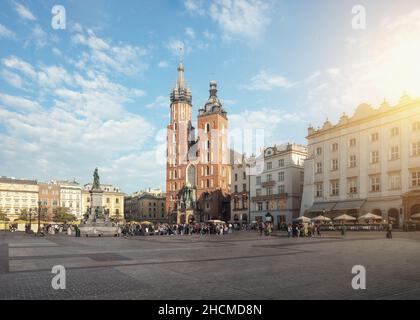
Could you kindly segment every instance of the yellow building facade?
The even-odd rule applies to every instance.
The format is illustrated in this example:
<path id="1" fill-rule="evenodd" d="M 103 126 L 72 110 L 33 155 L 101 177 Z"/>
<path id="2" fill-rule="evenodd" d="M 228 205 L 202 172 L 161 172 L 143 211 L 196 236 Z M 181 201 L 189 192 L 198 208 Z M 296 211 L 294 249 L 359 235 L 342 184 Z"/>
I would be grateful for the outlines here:
<path id="1" fill-rule="evenodd" d="M 23 209 L 30 211 L 36 212 L 38 204 L 37 204 L 39 197 L 39 187 L 36 180 L 13 179 L 15 178 L 0 177 L 0 208 L 6 215 L 6 216 L 11 222 L 18 219 L 20 214 Z"/>

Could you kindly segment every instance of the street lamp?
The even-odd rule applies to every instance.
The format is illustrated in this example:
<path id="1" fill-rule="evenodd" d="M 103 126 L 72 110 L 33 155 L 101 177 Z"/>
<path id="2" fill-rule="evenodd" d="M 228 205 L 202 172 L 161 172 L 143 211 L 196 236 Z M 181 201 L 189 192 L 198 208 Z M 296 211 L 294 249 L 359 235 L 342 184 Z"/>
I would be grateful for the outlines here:
<path id="1" fill-rule="evenodd" d="M 31 220 L 32 216 L 33 208 L 30 208 L 29 213 L 29 224 L 28 233 L 32 233 L 31 232 L 32 218 Z"/>
<path id="2" fill-rule="evenodd" d="M 37 234 L 40 235 L 41 235 L 40 219 L 41 217 L 41 200 L 38 200 L 38 229 Z"/>

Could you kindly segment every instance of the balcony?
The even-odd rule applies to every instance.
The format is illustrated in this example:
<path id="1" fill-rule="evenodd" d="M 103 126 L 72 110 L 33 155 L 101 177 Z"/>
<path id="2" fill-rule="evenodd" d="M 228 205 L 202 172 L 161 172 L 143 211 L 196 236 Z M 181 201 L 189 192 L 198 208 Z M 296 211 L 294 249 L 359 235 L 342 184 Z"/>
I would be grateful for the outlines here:
<path id="1" fill-rule="evenodd" d="M 256 196 L 251 198 L 252 201 L 255 202 L 261 202 L 271 200 L 284 200 L 288 198 L 288 193 L 282 193 L 278 194 L 269 195 L 261 196 Z"/>
<path id="2" fill-rule="evenodd" d="M 262 187 L 264 188 L 271 187 L 275 186 L 275 181 L 273 180 L 271 181 L 269 181 L 262 183 Z"/>

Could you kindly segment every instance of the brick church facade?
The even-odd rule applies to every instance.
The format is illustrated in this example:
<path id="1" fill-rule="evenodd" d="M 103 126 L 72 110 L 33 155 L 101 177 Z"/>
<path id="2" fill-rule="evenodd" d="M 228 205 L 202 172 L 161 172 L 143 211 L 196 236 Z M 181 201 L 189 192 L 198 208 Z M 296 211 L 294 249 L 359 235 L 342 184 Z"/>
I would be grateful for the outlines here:
<path id="1" fill-rule="evenodd" d="M 197 129 L 192 126 L 192 92 L 186 85 L 184 78 L 184 68 L 181 62 L 178 68 L 178 77 L 175 88 L 171 91 L 170 123 L 167 127 L 167 159 L 166 192 L 166 207 L 170 222 L 184 223 L 203 222 L 213 219 L 229 220 L 230 210 L 230 180 L 231 176 L 230 155 L 228 147 L 228 121 L 227 114 L 217 96 L 217 84 L 214 80 L 210 82 L 209 98 L 202 108 L 198 109 Z"/>

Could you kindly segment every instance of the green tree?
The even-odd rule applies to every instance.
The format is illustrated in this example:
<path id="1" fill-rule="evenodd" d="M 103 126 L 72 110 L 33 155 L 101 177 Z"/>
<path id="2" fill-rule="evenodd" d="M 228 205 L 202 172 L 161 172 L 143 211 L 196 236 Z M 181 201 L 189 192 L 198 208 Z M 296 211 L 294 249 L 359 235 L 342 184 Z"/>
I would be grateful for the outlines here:
<path id="1" fill-rule="evenodd" d="M 7 215 L 5 211 L 1 208 L 0 209 L 0 221 L 9 221 L 9 218 L 8 220 Z"/>
<path id="2" fill-rule="evenodd" d="M 56 222 L 69 222 L 77 220 L 76 216 L 72 214 L 69 213 L 69 208 L 63 207 L 58 207 L 54 209 L 54 214 L 53 221 Z"/>
<path id="3" fill-rule="evenodd" d="M 28 221 L 29 219 L 29 213 L 28 209 L 24 208 L 20 210 L 20 213 L 18 219 L 21 220 Z"/>
<path id="4" fill-rule="evenodd" d="M 47 220 L 48 209 L 44 207 L 41 207 L 40 220 L 44 221 Z M 35 216 L 36 219 L 38 219 L 38 210 Z"/>

